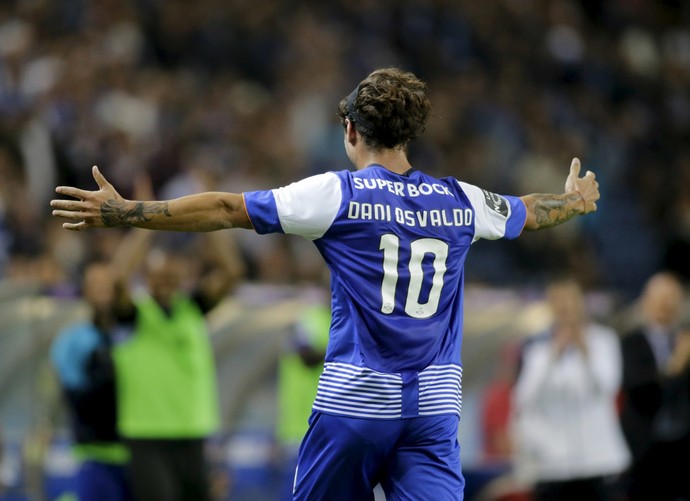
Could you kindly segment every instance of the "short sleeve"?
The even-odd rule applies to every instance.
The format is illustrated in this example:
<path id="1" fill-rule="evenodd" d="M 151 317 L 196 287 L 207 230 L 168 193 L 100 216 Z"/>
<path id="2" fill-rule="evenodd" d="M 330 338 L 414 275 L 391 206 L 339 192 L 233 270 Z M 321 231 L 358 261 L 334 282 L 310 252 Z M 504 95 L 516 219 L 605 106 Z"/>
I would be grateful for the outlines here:
<path id="1" fill-rule="evenodd" d="M 311 240 L 319 239 L 330 227 L 339 211 L 342 199 L 342 190 L 340 178 L 334 173 L 326 173 L 310 177 L 281 188 L 267 191 L 257 191 L 244 193 L 245 206 L 249 217 L 256 232 L 261 234 L 278 232 L 299 235 Z"/>
<path id="2" fill-rule="evenodd" d="M 470 201 L 475 213 L 475 232 L 474 241 L 482 238 L 492 240 L 502 238 L 513 239 L 520 235 L 526 221 L 526 208 L 520 197 L 499 195 L 470 184 L 458 181 L 460 186 Z"/>

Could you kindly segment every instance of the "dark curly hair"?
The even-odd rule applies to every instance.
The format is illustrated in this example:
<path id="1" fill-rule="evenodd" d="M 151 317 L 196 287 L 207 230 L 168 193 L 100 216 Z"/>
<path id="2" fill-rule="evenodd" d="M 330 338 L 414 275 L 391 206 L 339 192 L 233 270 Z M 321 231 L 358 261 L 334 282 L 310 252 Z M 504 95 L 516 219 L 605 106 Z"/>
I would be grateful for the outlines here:
<path id="1" fill-rule="evenodd" d="M 426 83 L 420 80 L 413 74 L 397 68 L 386 68 L 376 70 L 367 76 L 350 95 L 341 100 L 337 112 L 343 126 L 346 126 L 346 119 L 350 120 L 367 145 L 375 149 L 390 148 L 401 148 L 406 149 L 409 142 L 417 137 L 423 132 L 431 110 L 430 103 L 426 93 Z"/>

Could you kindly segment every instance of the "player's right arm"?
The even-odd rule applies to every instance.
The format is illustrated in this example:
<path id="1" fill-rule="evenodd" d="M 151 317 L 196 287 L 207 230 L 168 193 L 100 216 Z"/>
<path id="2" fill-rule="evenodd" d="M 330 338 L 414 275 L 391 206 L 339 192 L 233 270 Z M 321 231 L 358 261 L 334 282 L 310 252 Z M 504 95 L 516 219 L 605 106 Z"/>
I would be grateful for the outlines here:
<path id="1" fill-rule="evenodd" d="M 155 230 L 198 232 L 205 232 L 237 227 L 250 229 L 252 225 L 246 212 L 243 198 L 241 194 L 218 192 L 206 192 L 164 201 L 136 201 L 124 199 L 94 165 L 93 174 L 99 188 L 96 192 L 63 186 L 56 188 L 57 193 L 75 198 L 78 200 L 57 199 L 50 201 L 54 216 L 64 218 L 70 221 L 62 224 L 64 228 L 78 231 L 91 228 L 129 226 Z"/>

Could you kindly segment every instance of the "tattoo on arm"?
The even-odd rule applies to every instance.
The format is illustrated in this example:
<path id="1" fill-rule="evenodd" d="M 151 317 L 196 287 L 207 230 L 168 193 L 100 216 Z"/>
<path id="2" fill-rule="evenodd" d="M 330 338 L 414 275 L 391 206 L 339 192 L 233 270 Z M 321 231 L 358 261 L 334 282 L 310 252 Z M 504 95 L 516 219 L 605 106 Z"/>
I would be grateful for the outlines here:
<path id="1" fill-rule="evenodd" d="M 171 216 L 168 210 L 168 202 L 137 202 L 131 203 L 111 199 L 103 203 L 100 208 L 101 217 L 104 225 L 108 227 L 121 226 L 134 226 L 143 222 L 150 221 L 154 216 L 158 215 Z"/>
<path id="2" fill-rule="evenodd" d="M 559 225 L 582 213 L 577 207 L 577 202 L 580 200 L 578 195 L 572 196 L 567 196 L 547 194 L 534 194 L 535 201 L 534 204 L 534 212 L 536 217 L 536 221 L 541 229 Z"/>

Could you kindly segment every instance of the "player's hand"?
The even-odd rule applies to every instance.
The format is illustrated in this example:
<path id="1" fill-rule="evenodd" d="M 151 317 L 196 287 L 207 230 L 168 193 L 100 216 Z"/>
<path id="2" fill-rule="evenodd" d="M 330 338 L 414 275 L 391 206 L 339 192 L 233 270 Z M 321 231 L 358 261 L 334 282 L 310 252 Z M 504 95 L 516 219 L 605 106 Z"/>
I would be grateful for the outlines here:
<path id="1" fill-rule="evenodd" d="M 595 174 L 589 170 L 583 177 L 579 177 L 580 170 L 581 166 L 578 158 L 574 158 L 571 163 L 570 172 L 565 183 L 565 193 L 577 192 L 583 198 L 583 215 L 597 210 L 596 201 L 600 198 L 599 185 L 595 178 Z"/>
<path id="2" fill-rule="evenodd" d="M 99 189 L 95 191 L 89 191 L 67 186 L 58 186 L 55 191 L 60 194 L 74 198 L 78 200 L 53 199 L 50 204 L 53 210 L 51 215 L 69 220 L 62 225 L 64 229 L 79 231 L 86 229 L 110 226 L 104 218 L 103 207 L 106 202 L 110 205 L 122 203 L 126 201 L 105 178 L 95 165 L 91 170 Z"/>

